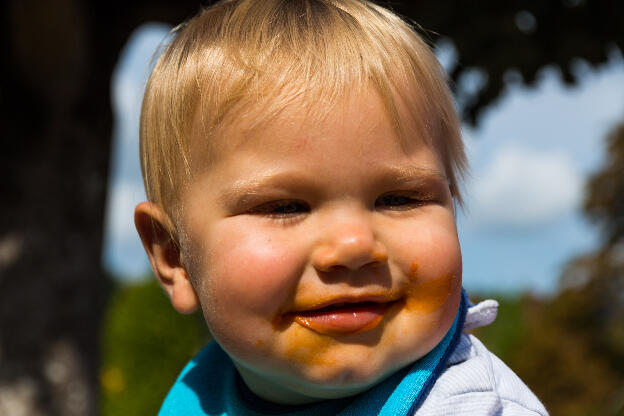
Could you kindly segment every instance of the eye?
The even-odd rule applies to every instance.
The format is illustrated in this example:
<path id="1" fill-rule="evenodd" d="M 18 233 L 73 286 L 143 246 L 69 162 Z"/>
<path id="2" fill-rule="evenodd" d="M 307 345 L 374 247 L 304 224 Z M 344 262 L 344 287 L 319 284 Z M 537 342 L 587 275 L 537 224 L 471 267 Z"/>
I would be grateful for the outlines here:
<path id="1" fill-rule="evenodd" d="M 302 201 L 296 200 L 280 200 L 278 201 L 272 201 L 258 206 L 252 209 L 250 213 L 263 215 L 278 218 L 292 217 L 310 212 L 310 208 L 308 204 Z"/>
<path id="2" fill-rule="evenodd" d="M 380 209 L 401 210 L 407 210 L 424 204 L 426 201 L 425 199 L 418 196 L 408 194 L 394 193 L 390 193 L 379 196 L 375 202 L 375 207 Z"/>

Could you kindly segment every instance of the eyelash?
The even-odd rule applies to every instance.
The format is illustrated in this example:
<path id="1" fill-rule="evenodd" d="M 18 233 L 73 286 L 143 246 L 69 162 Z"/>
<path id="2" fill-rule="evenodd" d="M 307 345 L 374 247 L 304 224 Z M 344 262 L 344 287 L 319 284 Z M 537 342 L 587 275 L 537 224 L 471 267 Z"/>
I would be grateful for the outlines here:
<path id="1" fill-rule="evenodd" d="M 303 201 L 297 200 L 280 200 L 269 202 L 258 206 L 249 211 L 249 213 L 266 217 L 283 225 L 289 225 L 297 222 L 303 218 L 303 216 L 311 211 L 310 205 Z M 375 200 L 374 205 L 375 209 L 379 209 L 393 211 L 409 211 L 433 200 L 430 196 L 415 195 L 398 193 L 389 193 L 380 196 Z"/>
<path id="2" fill-rule="evenodd" d="M 311 211 L 308 204 L 302 201 L 294 200 L 280 200 L 266 203 L 254 208 L 251 213 L 265 216 L 285 224 L 295 222 L 303 215 Z"/>
<path id="3" fill-rule="evenodd" d="M 420 206 L 430 201 L 432 199 L 418 195 L 417 197 L 409 194 L 393 193 L 381 195 L 375 202 L 375 207 L 378 208 L 400 211 L 412 209 L 418 206 Z"/>

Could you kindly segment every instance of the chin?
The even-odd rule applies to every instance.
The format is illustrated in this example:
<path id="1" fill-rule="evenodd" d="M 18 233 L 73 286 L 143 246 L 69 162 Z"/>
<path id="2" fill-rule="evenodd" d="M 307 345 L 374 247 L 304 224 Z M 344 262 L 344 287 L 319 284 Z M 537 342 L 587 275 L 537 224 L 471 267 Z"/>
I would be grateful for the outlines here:
<path id="1" fill-rule="evenodd" d="M 297 390 L 302 394 L 316 400 L 337 399 L 356 395 L 365 391 L 382 381 L 385 378 L 376 378 L 365 383 L 358 379 L 357 382 L 353 380 L 350 381 L 344 380 L 340 382 L 332 380 L 325 382 L 302 385 Z"/>
<path id="2" fill-rule="evenodd" d="M 348 366 L 336 366 L 329 368 L 312 368 L 306 369 L 302 379 L 310 393 L 314 392 L 314 396 L 323 399 L 330 399 L 351 396 L 362 392 L 381 382 L 396 371 L 395 369 L 386 369 L 379 367 L 371 367 L 365 362 L 358 365 Z"/>

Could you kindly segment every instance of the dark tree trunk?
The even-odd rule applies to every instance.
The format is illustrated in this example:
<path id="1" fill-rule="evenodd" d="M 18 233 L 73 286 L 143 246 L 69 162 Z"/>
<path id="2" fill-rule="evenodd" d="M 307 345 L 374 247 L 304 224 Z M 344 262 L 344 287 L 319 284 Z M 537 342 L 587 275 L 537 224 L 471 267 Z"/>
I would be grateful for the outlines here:
<path id="1" fill-rule="evenodd" d="M 112 120 L 108 82 L 114 59 L 98 53 L 98 40 L 92 32 L 90 11 L 82 4 L 70 1 L 56 2 L 30 0 L 5 3 L 2 43 L 4 70 L 1 103 L 3 145 L 2 150 L 2 203 L 0 215 L 0 349 L 0 413 L 32 415 L 44 414 L 83 415 L 94 414 L 97 379 L 97 351 L 98 329 L 106 285 L 100 262 L 103 217 Z"/>
<path id="2" fill-rule="evenodd" d="M 14 0 L 3 4 L 1 45 L 2 63 L 2 83 L 0 101 L 2 147 L 0 151 L 0 288 L 0 415 L 92 415 L 97 413 L 99 324 L 110 284 L 101 267 L 101 246 L 112 124 L 110 97 L 110 78 L 121 48 L 134 28 L 151 19 L 178 21 L 195 12 L 198 6 L 175 2 L 152 2 L 150 6 L 127 2 L 92 2 L 73 0 Z"/>

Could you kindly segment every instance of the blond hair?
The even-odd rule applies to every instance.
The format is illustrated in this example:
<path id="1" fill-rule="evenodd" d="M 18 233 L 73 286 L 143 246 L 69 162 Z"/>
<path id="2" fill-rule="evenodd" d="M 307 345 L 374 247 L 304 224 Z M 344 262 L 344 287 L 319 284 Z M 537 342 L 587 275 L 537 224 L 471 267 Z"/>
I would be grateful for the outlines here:
<path id="1" fill-rule="evenodd" d="M 466 168 L 466 163 L 459 123 L 444 72 L 431 51 L 409 24 L 388 10 L 367 1 L 347 0 L 225 0 L 203 10 L 196 16 L 173 31 L 173 38 L 159 59 L 148 81 L 142 107 L 140 134 L 141 167 L 148 199 L 159 205 L 174 218 L 179 190 L 192 175 L 190 144 L 192 127 L 197 117 L 201 117 L 203 154 L 209 157 L 220 128 L 247 108 L 261 109 L 259 123 L 272 117 L 295 100 L 303 100 L 312 108 L 328 108 L 356 89 L 373 85 L 379 94 L 397 131 L 403 133 L 404 121 L 399 116 L 398 106 L 402 104 L 426 128 L 442 159 L 453 197 L 461 204 L 459 182 Z"/>

